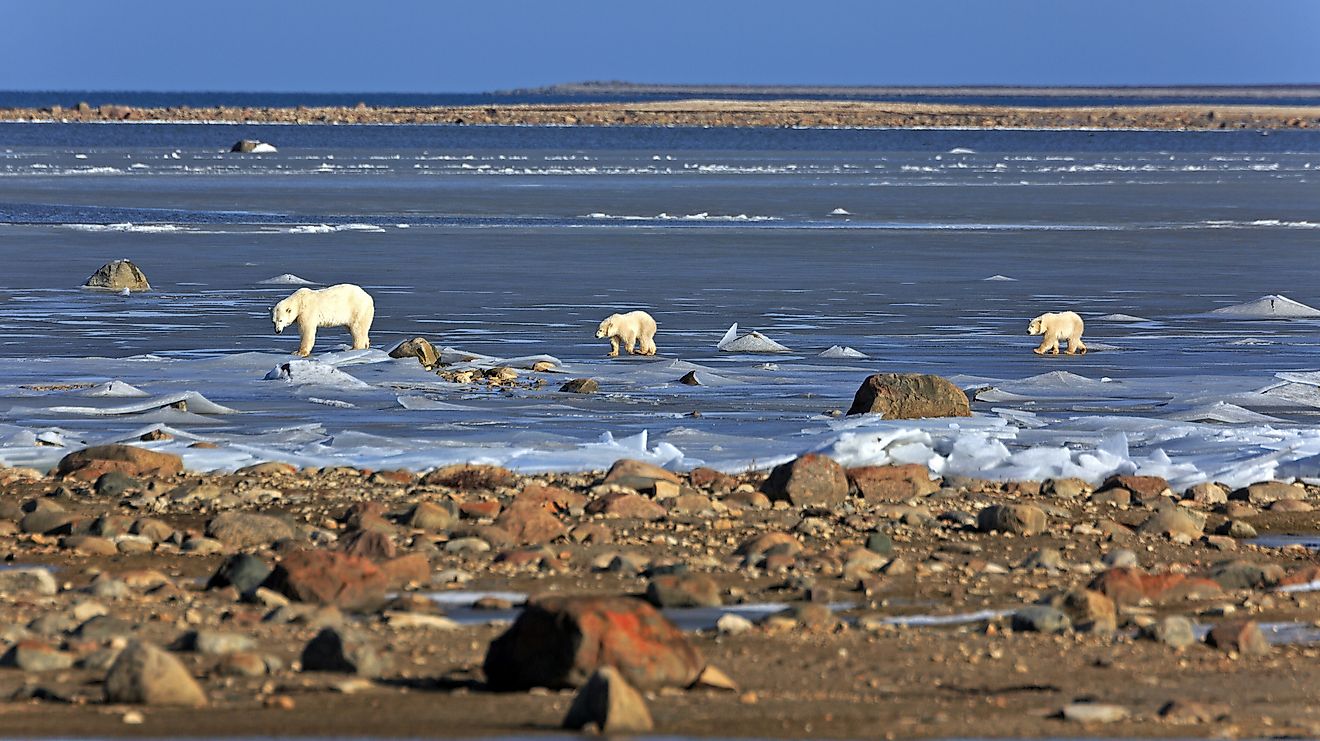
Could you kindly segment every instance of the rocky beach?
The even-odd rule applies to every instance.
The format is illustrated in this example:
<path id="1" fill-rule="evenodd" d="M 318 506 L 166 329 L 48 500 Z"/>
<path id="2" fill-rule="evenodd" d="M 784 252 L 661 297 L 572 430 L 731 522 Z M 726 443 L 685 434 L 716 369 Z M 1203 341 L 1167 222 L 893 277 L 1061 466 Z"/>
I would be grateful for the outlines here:
<path id="1" fill-rule="evenodd" d="M 1030 107 L 1015 106 L 824 100 L 696 100 L 422 107 L 345 106 L 323 107 L 172 107 L 146 108 L 111 103 L 92 105 L 86 103 L 38 108 L 0 108 L 0 121 L 29 122 L 112 122 L 282 124 L 438 124 L 522 126 L 664 126 L 848 128 L 1113 129 L 1170 130 L 1281 129 L 1320 127 L 1320 106 L 1200 104 Z"/>
<path id="2" fill-rule="evenodd" d="M 1319 488 L 1265 481 L 1235 490 L 1210 483 L 1175 492 L 1156 476 L 1117 476 L 1095 487 L 1078 480 L 993 482 L 964 477 L 931 478 L 923 466 L 844 467 L 812 454 L 769 471 L 732 476 L 704 468 L 681 474 L 623 459 L 606 471 L 526 477 L 495 466 L 448 466 L 426 471 L 296 468 L 265 463 L 223 475 L 187 472 L 178 456 L 114 444 L 71 453 L 52 471 L 4 468 L 0 513 L 0 721 L 11 736 L 361 735 L 532 736 L 583 723 L 681 736 L 838 737 L 1090 736 L 1207 737 L 1309 736 L 1320 732 L 1308 689 L 1317 678 L 1320 567 L 1306 542 L 1258 540 L 1273 533 L 1316 532 Z"/>

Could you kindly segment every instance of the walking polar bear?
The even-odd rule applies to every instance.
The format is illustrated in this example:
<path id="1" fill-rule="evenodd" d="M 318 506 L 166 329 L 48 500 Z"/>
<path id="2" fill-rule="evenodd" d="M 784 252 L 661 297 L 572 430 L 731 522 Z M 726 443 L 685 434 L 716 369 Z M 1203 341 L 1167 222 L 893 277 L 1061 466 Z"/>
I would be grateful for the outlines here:
<path id="1" fill-rule="evenodd" d="M 304 357 L 311 353 L 319 327 L 348 327 L 351 335 L 353 349 L 367 349 L 369 345 L 368 333 L 374 318 L 374 302 L 371 296 L 360 287 L 352 284 L 340 284 L 317 290 L 301 288 L 274 306 L 272 310 L 272 319 L 276 333 L 281 333 L 287 327 L 296 323 L 300 332 L 301 342 L 295 354 Z"/>
<path id="2" fill-rule="evenodd" d="M 1087 353 L 1087 349 L 1081 340 L 1085 325 L 1079 315 L 1071 311 L 1064 312 L 1043 314 L 1031 320 L 1028 330 L 1029 336 L 1043 335 L 1040 345 L 1032 351 L 1038 354 L 1044 354 L 1048 352 L 1055 355 L 1059 354 L 1059 344 L 1061 339 L 1066 339 L 1068 343 L 1067 354 Z"/>
<path id="3" fill-rule="evenodd" d="M 612 314 L 600 323 L 595 336 L 599 338 L 608 338 L 612 349 L 607 357 L 618 357 L 621 342 L 628 354 L 655 355 L 657 349 L 654 340 L 657 329 L 656 321 L 645 311 L 633 311 L 625 314 Z M 641 347 L 634 353 L 634 348 L 639 342 Z"/>

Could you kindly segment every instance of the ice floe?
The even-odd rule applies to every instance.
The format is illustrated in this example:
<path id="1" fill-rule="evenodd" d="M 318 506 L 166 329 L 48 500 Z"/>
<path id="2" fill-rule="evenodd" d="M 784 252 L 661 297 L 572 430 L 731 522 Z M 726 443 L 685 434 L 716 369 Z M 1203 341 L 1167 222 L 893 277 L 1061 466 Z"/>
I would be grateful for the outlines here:
<path id="1" fill-rule="evenodd" d="M 314 285 L 314 282 L 305 279 L 290 273 L 287 273 L 258 281 L 258 284 L 269 285 Z"/>
<path id="2" fill-rule="evenodd" d="M 1001 282 L 1017 282 L 1018 279 L 1002 275 L 1003 274 L 996 274 L 983 279 L 984 281 Z"/>
<path id="3" fill-rule="evenodd" d="M 1265 295 L 1256 300 L 1213 310 L 1207 313 L 1213 316 L 1236 319 L 1276 319 L 1315 318 L 1320 317 L 1320 310 L 1293 300 L 1283 295 Z"/>
<path id="4" fill-rule="evenodd" d="M 819 354 L 818 357 L 827 358 L 842 358 L 865 359 L 869 357 L 865 354 L 853 348 L 845 346 L 834 345 Z"/>
<path id="5" fill-rule="evenodd" d="M 737 335 L 738 326 L 735 322 L 726 332 L 722 338 L 717 344 L 717 349 L 724 352 L 757 354 L 764 353 L 792 353 L 790 349 L 758 332 L 754 331 L 740 337 Z"/>

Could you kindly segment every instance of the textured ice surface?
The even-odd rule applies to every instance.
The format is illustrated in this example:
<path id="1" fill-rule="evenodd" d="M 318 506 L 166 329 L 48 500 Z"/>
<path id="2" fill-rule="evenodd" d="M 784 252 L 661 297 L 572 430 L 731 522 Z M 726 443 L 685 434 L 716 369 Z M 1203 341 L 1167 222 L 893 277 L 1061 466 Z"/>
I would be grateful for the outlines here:
<path id="1" fill-rule="evenodd" d="M 307 280 L 290 273 L 287 273 L 258 281 L 259 284 L 270 285 L 315 285 L 312 281 Z"/>
<path id="2" fill-rule="evenodd" d="M 1252 319 L 1276 319 L 1315 318 L 1320 317 L 1320 310 L 1311 307 L 1281 295 L 1267 295 L 1253 301 L 1212 310 L 1210 314 L 1229 318 Z"/>
<path id="3" fill-rule="evenodd" d="M 738 326 L 735 322 L 727 331 L 717 346 L 720 351 L 734 353 L 791 353 L 790 349 L 756 331 L 751 332 L 740 337 L 736 335 Z"/>
<path id="4" fill-rule="evenodd" d="M 818 357 L 827 358 L 841 358 L 864 359 L 870 357 L 865 354 L 850 347 L 834 345 L 819 354 Z"/>

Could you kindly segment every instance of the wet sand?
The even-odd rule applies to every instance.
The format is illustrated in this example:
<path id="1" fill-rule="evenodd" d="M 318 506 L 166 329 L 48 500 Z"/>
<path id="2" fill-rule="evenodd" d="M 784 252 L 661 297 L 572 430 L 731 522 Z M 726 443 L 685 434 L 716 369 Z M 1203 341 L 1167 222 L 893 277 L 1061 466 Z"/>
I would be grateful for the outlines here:
<path id="1" fill-rule="evenodd" d="M 757 490 L 774 490 L 759 472 L 732 478 L 702 472 L 681 477 L 676 487 L 604 480 L 604 472 L 549 476 L 425 477 L 406 471 L 302 470 L 268 466 L 228 475 L 143 476 L 122 489 L 15 468 L 1 471 L 0 551 L 8 569 L 40 563 L 55 569 L 58 594 L 0 593 L 0 654 L 22 640 L 68 656 L 72 667 L 33 671 L 0 666 L 0 733 L 8 737 L 74 736 L 311 735 L 398 737 L 521 736 L 556 732 L 572 691 L 490 692 L 483 686 L 482 657 L 505 624 L 468 624 L 473 612 L 446 630 L 400 626 L 395 615 L 439 613 L 423 595 L 457 589 L 531 594 L 642 595 L 649 580 L 639 569 L 676 564 L 715 580 L 723 605 L 782 603 L 795 610 L 732 635 L 709 629 L 688 633 L 696 648 L 740 685 L 737 691 L 667 689 L 646 693 L 658 734 L 688 736 L 887 738 L 996 736 L 1235 737 L 1320 733 L 1311 689 L 1320 678 L 1320 643 L 1277 645 L 1266 656 L 1245 656 L 1200 642 L 1178 649 L 1135 636 L 1140 626 L 1178 614 L 1207 626 L 1234 620 L 1311 624 L 1320 619 L 1320 603 L 1312 593 L 1275 591 L 1277 579 L 1315 569 L 1315 554 L 1303 548 L 1261 548 L 1242 538 L 1137 533 L 1156 512 L 1176 505 L 1206 517 L 1206 534 L 1237 521 L 1235 534 L 1320 532 L 1320 513 L 1306 511 L 1320 494 L 1316 487 L 1257 488 L 1221 502 L 1223 491 L 1164 492 L 1151 480 L 1094 493 L 1075 482 L 1006 484 L 959 478 L 911 488 L 903 482 L 827 506 L 768 501 Z M 232 553 L 247 552 L 273 564 L 298 548 L 342 548 L 356 529 L 383 533 L 396 557 L 420 554 L 429 567 L 411 578 L 391 605 L 362 614 L 239 596 L 233 588 L 203 590 L 204 580 Z M 1243 567 L 1191 597 L 1153 588 L 1142 601 L 1119 601 L 1114 630 L 1015 631 L 1008 616 L 937 627 L 893 626 L 898 616 L 1018 610 L 1055 592 L 1086 588 L 1122 548 L 1151 573 L 1209 574 L 1216 563 L 1234 559 L 1264 568 L 1271 577 L 1249 588 L 1230 581 L 1254 571 Z M 173 650 L 210 697 L 206 709 L 106 704 L 102 699 L 105 663 L 129 636 L 171 646 L 192 629 L 246 635 L 270 671 L 240 674 L 225 656 Z M 322 625 L 350 626 L 385 656 L 387 668 L 376 681 L 296 669 L 302 647 Z M 562 487 L 578 501 L 555 511 L 564 533 L 519 544 L 496 511 L 510 509 L 537 484 Z M 999 502 L 1037 506 L 1048 523 L 1041 533 L 984 532 L 972 524 L 981 510 Z M 265 513 L 288 524 L 292 537 L 246 541 L 217 532 L 211 522 L 219 513 Z M 1119 705 L 1129 718 L 1103 725 L 1066 721 L 1057 714 L 1070 703 L 1088 700 Z M 420 501 L 452 502 L 461 515 L 446 527 L 425 529 L 407 524 L 405 512 Z M 741 545 L 771 532 L 798 545 L 759 557 L 739 555 Z M 618 493 L 636 494 L 635 508 L 591 514 L 595 503 Z M 79 632 L 73 611 L 83 616 L 102 611 L 125 622 Z M 877 530 L 890 535 L 893 551 L 871 542 Z M 1172 718 L 1160 714 L 1171 701 L 1182 702 Z M 491 604 L 501 618 L 517 605 Z M 54 519 L 27 518 L 35 510 L 54 513 Z"/>
<path id="2" fill-rule="evenodd" d="M 140 108 L 111 104 L 33 109 L 16 108 L 0 109 L 0 121 L 107 121 L 323 124 L 439 124 L 639 126 L 953 128 L 1018 129 L 1128 129 L 1185 130 L 1306 128 L 1320 126 L 1320 106 L 1227 105 L 1223 104 L 1037 108 L 1008 106 L 852 101 L 791 100 L 757 101 L 692 99 L 627 103 L 506 105 L 451 107 L 322 107 L 270 108 L 200 107 Z"/>

